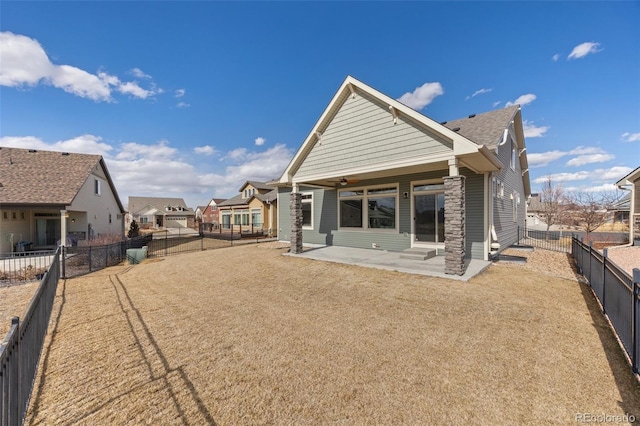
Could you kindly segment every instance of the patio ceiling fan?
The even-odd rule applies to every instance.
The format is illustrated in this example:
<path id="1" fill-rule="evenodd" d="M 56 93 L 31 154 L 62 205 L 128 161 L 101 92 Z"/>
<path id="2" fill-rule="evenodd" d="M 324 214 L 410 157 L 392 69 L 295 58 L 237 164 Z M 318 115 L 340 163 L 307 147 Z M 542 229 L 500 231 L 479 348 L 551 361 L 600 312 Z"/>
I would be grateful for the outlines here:
<path id="1" fill-rule="evenodd" d="M 347 178 L 343 176 L 341 179 L 337 180 L 330 180 L 330 182 L 336 182 L 336 184 L 341 186 L 345 186 L 348 184 L 353 184 L 359 182 L 359 180 L 357 179 L 347 179 Z"/>

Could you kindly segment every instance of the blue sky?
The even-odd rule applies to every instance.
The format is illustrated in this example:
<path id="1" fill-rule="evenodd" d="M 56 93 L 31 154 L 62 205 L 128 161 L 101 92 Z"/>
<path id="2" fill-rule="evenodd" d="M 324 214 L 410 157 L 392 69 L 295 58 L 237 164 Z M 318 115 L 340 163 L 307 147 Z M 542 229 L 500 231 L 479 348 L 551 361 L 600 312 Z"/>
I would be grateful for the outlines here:
<path id="1" fill-rule="evenodd" d="M 129 195 L 182 197 L 192 207 L 205 204 L 212 198 L 234 196 L 244 181 L 277 179 L 348 74 L 392 97 L 406 99 L 409 106 L 438 121 L 451 120 L 517 103 L 521 103 L 533 192 L 548 175 L 567 190 L 606 190 L 640 163 L 640 2 L 97 2 L 35 2 L 1 1 L 0 10 L 0 146 L 103 154 L 124 205 Z"/>

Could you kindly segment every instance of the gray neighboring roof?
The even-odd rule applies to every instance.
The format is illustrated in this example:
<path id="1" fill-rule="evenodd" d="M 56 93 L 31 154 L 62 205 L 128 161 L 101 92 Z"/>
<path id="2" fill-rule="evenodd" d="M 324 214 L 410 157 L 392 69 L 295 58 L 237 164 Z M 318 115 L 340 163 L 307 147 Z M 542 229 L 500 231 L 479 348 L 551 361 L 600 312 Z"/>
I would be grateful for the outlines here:
<path id="1" fill-rule="evenodd" d="M 103 170 L 110 188 L 122 213 L 123 208 L 102 156 L 94 155 L 4 147 L 0 147 L 0 204 L 64 206 L 70 205 L 95 167 L 100 166 Z"/>
<path id="2" fill-rule="evenodd" d="M 265 182 L 255 181 L 248 180 L 243 184 L 239 190 L 239 192 L 243 192 L 241 191 L 249 184 L 253 186 L 255 188 L 261 190 L 269 190 L 269 191 L 273 189 L 273 187 L 266 184 Z"/>
<path id="3" fill-rule="evenodd" d="M 277 193 L 278 193 L 277 189 L 274 189 L 269 192 L 265 194 L 255 194 L 254 196 L 260 200 L 264 202 L 272 203 L 273 202 L 277 200 Z"/>
<path id="4" fill-rule="evenodd" d="M 504 131 L 519 109 L 519 105 L 514 105 L 509 107 L 474 115 L 464 118 L 441 123 L 446 127 L 452 130 L 459 128 L 458 133 L 479 145 L 484 145 L 491 149 L 495 149 L 502 139 Z"/>
<path id="5" fill-rule="evenodd" d="M 228 207 L 242 205 L 248 205 L 252 198 L 256 198 L 263 202 L 274 203 L 277 199 L 277 189 L 271 189 L 268 193 L 262 194 L 258 193 L 254 194 L 249 198 L 243 198 L 243 194 L 239 194 L 219 204 L 218 203 L 218 207 Z"/>
<path id="6" fill-rule="evenodd" d="M 245 199 L 242 194 L 239 194 L 235 196 L 226 200 L 218 205 L 218 207 L 232 206 L 241 205 L 247 205 L 250 199 Z"/>
<path id="7" fill-rule="evenodd" d="M 149 205 L 160 211 L 165 215 L 171 216 L 171 215 L 175 216 L 194 215 L 195 213 L 193 209 L 188 207 L 182 198 L 149 197 L 129 196 L 129 200 L 128 209 L 131 214 L 135 214 L 143 208 Z M 184 211 L 167 211 L 164 209 L 168 206 L 177 207 L 181 207 L 185 209 Z"/>
<path id="8" fill-rule="evenodd" d="M 543 205 L 541 201 L 541 198 L 539 194 L 531 194 L 531 196 L 528 201 L 527 204 L 527 211 L 530 212 L 539 212 L 543 211 Z"/>

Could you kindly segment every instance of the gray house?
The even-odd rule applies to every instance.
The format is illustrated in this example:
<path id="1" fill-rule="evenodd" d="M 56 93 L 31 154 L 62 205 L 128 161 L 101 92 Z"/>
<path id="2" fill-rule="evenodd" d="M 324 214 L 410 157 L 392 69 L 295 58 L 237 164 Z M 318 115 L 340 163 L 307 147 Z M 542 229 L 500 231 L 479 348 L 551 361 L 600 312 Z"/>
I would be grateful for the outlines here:
<path id="1" fill-rule="evenodd" d="M 446 273 L 463 275 L 467 258 L 487 259 L 517 241 L 517 226 L 523 227 L 526 219 L 525 200 L 531 194 L 520 106 L 517 105 L 449 122 L 439 123 L 348 75 L 278 181 L 279 240 L 291 242 L 293 253 L 302 252 L 302 244 L 333 245 L 394 251 L 422 249 L 438 255 L 445 255 Z"/>

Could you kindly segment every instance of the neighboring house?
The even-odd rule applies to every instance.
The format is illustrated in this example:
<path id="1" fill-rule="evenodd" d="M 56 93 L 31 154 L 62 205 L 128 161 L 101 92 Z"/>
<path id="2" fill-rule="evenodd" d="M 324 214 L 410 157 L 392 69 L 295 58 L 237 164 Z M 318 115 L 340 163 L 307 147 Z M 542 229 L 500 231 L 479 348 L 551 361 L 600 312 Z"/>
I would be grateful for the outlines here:
<path id="1" fill-rule="evenodd" d="M 277 189 L 268 185 L 264 182 L 252 181 L 248 181 L 243 184 L 239 190 L 239 194 L 218 204 L 220 222 L 222 230 L 232 230 L 235 232 L 263 232 L 269 236 L 273 236 L 277 235 Z"/>
<path id="2" fill-rule="evenodd" d="M 102 234 L 124 236 L 124 210 L 102 156 L 72 153 L 0 147 L 0 253 L 33 249 L 51 249 L 62 243 L 66 245 L 74 245 Z M 61 235 L 67 236 L 61 241 Z"/>
<path id="3" fill-rule="evenodd" d="M 628 192 L 623 196 L 608 209 L 608 214 L 610 218 L 609 222 L 626 224 L 627 225 L 630 223 L 629 218 L 631 203 L 631 192 Z"/>
<path id="4" fill-rule="evenodd" d="M 544 211 L 543 206 L 541 200 L 540 194 L 536 193 L 532 193 L 526 202 L 526 226 L 528 229 L 541 230 L 546 230 L 547 226 L 542 216 Z"/>
<path id="5" fill-rule="evenodd" d="M 130 226 L 130 220 L 135 220 L 141 229 L 196 228 L 195 221 L 195 213 L 192 208 L 187 207 L 186 204 L 182 198 L 172 198 L 150 197 L 130 196 L 128 200 L 128 206 L 129 214 L 127 218 L 126 226 Z"/>
<path id="6" fill-rule="evenodd" d="M 516 105 L 450 122 L 439 123 L 349 76 L 343 83 L 289 164 L 278 182 L 279 240 L 290 241 L 294 253 L 302 251 L 302 240 L 306 243 L 399 251 L 410 249 L 420 249 L 445 255 L 446 273 L 463 275 L 467 258 L 487 259 L 517 241 L 517 228 L 525 225 L 525 200 L 531 194 L 520 106 Z"/>
<path id="7" fill-rule="evenodd" d="M 211 231 L 218 228 L 220 223 L 219 214 L 218 204 L 219 204 L 225 201 L 225 199 L 216 198 L 212 198 L 207 206 L 198 206 L 195 211 L 196 221 L 203 226 L 204 230 Z"/>
<path id="8" fill-rule="evenodd" d="M 633 171 L 618 181 L 616 184 L 620 189 L 630 191 L 629 212 L 629 241 L 636 245 L 640 245 L 640 166 Z"/>

